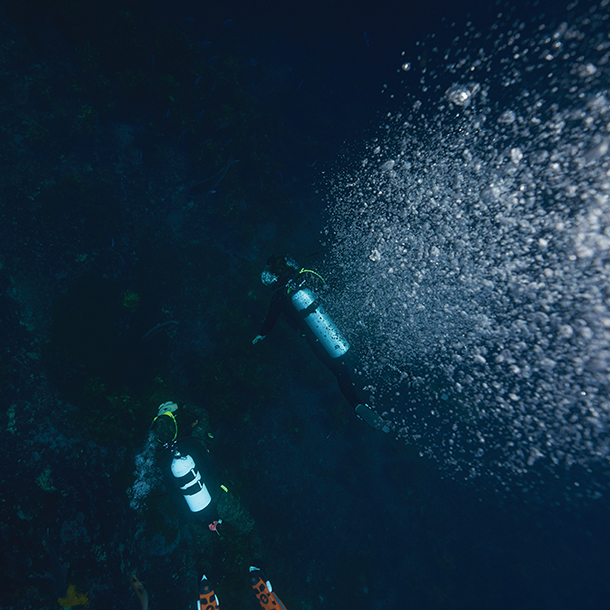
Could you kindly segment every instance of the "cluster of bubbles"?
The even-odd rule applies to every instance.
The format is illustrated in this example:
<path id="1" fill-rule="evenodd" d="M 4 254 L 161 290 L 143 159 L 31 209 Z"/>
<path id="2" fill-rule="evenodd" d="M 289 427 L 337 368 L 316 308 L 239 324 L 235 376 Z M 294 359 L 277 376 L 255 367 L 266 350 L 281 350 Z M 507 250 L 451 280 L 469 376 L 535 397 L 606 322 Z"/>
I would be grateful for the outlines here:
<path id="1" fill-rule="evenodd" d="M 543 15 L 523 21 L 502 13 L 485 35 L 469 24 L 446 48 L 433 37 L 418 45 L 418 59 L 402 64 L 405 89 L 400 109 L 385 116 L 379 137 L 342 159 L 342 168 L 329 182 L 329 220 L 325 240 L 329 250 L 325 271 L 334 286 L 329 305 L 353 345 L 360 345 L 364 371 L 388 390 L 376 400 L 398 434 L 438 461 L 445 471 L 527 489 L 533 471 L 556 477 L 584 496 L 598 497 L 606 491 L 604 481 L 610 459 L 610 96 L 610 13 L 607 0 L 589 7 L 568 6 L 562 20 L 552 24 Z M 408 370 L 412 390 L 404 392 Z"/>
<path id="2" fill-rule="evenodd" d="M 126 491 L 130 500 L 130 507 L 134 510 L 141 511 L 145 504 L 146 499 L 153 489 L 159 485 L 161 477 L 155 463 L 156 442 L 153 433 L 151 432 L 144 447 L 141 452 L 136 455 L 135 459 L 134 484 Z"/>

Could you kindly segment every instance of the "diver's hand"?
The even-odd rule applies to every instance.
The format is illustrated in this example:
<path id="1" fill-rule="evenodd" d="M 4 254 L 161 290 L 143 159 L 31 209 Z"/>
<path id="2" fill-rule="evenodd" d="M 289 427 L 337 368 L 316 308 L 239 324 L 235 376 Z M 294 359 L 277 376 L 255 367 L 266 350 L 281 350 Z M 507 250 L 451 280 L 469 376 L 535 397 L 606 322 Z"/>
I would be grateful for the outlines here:
<path id="1" fill-rule="evenodd" d="M 253 339 L 252 344 L 254 345 L 265 338 L 265 336 L 263 335 L 258 335 Z"/>

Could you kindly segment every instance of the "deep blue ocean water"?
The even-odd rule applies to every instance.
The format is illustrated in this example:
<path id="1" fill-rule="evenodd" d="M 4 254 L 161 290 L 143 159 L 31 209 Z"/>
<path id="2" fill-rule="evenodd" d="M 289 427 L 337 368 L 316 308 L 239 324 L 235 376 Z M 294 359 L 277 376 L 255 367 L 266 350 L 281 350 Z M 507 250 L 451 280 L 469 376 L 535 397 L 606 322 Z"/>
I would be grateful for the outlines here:
<path id="1" fill-rule="evenodd" d="M 608 150 L 610 144 L 608 3 L 444 3 L 416 7 L 390 0 L 372 3 L 315 2 L 51 2 L 4 2 L 0 14 L 1 215 L 0 310 L 4 339 L 0 362 L 3 477 L 2 608 L 54 607 L 69 583 L 88 597 L 89 607 L 138 608 L 128 577 L 135 570 L 150 595 L 150 608 L 185 608 L 194 603 L 198 576 L 188 527 L 166 497 L 145 452 L 149 425 L 160 403 L 170 399 L 200 409 L 214 438 L 209 448 L 213 465 L 258 523 L 268 575 L 287 608 L 605 608 L 608 595 L 608 425 L 610 177 Z M 328 370 L 282 321 L 264 342 L 253 346 L 271 294 L 258 280 L 269 254 L 287 253 L 328 277 L 324 304 L 351 342 L 358 387 L 392 428 L 386 435 L 357 420 Z M 217 593 L 223 608 L 257 608 L 247 583 L 248 548 L 228 529 Z"/>

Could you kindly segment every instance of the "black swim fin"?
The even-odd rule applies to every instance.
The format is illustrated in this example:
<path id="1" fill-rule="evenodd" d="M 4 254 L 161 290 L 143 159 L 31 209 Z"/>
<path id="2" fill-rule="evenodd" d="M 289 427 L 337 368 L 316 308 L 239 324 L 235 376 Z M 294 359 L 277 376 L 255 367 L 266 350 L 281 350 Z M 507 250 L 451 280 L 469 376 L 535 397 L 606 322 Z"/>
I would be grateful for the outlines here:
<path id="1" fill-rule="evenodd" d="M 355 408 L 356 415 L 371 427 L 384 433 L 390 433 L 390 428 L 387 421 L 382 418 L 379 414 L 374 411 L 367 405 L 360 403 Z"/>

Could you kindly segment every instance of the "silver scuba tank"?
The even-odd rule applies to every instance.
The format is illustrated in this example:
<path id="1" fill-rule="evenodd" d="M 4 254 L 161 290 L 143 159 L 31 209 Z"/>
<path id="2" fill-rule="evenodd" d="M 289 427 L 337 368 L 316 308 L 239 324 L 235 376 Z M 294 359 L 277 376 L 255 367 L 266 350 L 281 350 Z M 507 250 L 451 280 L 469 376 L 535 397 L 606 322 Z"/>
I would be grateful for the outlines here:
<path id="1" fill-rule="evenodd" d="M 180 478 L 190 474 L 191 478 L 180 488 L 184 493 L 184 497 L 191 512 L 198 512 L 206 508 L 210 503 L 212 499 L 210 494 L 206 486 L 201 480 L 201 474 L 196 468 L 193 458 L 189 455 L 184 455 L 177 454 L 173 459 L 171 465 L 171 471 L 174 477 Z"/>
<path id="2" fill-rule="evenodd" d="M 320 304 L 316 303 L 316 298 L 312 291 L 307 288 L 299 288 L 291 296 L 291 301 L 296 309 L 304 315 L 304 320 L 307 325 L 321 345 L 331 358 L 337 358 L 345 354 L 349 348 L 349 344 L 343 336 Z"/>

